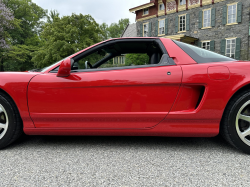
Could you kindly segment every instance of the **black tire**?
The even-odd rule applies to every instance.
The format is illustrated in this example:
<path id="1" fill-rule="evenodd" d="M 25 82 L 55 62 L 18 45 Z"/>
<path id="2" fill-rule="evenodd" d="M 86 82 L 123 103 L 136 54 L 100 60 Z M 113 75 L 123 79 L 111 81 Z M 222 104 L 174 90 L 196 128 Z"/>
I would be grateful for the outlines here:
<path id="1" fill-rule="evenodd" d="M 0 119 L 3 125 L 5 121 L 5 125 L 6 123 L 5 114 L 7 114 L 8 122 L 8 126 L 6 129 L 5 134 L 3 128 L 0 129 L 0 135 L 1 139 L 0 140 L 0 149 L 2 149 L 4 148 L 16 140 L 21 136 L 23 132 L 22 127 L 22 122 L 20 117 L 19 112 L 15 104 L 11 98 L 7 95 L 4 93 L 0 92 L 0 109 L 2 112 L 0 115 Z M 2 133 L 3 136 L 1 138 L 1 134 L 2 132 L 3 134 Z M 3 111 L 4 108 L 4 113 Z"/>
<path id="2" fill-rule="evenodd" d="M 250 105 L 247 103 L 250 102 L 250 90 L 246 90 L 242 92 L 233 97 L 233 98 L 229 103 L 226 108 L 221 122 L 221 127 L 220 132 L 226 141 L 236 148 L 248 154 L 250 154 L 250 135 L 246 136 L 241 133 L 244 133 L 248 131 L 246 130 L 250 130 L 250 122 L 241 119 L 240 115 L 249 116 L 250 118 L 250 114 L 248 114 L 250 110 Z"/>

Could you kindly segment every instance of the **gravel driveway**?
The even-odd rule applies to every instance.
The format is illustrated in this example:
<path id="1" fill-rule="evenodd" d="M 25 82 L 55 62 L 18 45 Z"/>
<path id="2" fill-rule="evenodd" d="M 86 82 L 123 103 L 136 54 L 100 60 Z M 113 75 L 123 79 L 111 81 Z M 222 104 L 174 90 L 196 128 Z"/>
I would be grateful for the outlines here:
<path id="1" fill-rule="evenodd" d="M 175 138 L 153 137 L 67 137 L 45 136 L 26 136 L 21 140 L 13 144 L 4 150 L 0 151 L 0 161 L 1 165 L 0 174 L 0 186 L 125 186 L 231 186 L 250 186 L 250 156 L 242 153 L 231 147 L 221 137 L 209 138 Z"/>

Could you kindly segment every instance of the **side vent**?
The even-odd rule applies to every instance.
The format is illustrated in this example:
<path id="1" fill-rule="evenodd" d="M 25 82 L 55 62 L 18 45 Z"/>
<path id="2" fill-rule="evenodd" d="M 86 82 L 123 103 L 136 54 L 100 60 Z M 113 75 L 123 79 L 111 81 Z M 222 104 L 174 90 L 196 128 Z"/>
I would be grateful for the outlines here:
<path id="1" fill-rule="evenodd" d="M 199 99 L 198 99 L 195 109 L 197 109 L 200 104 L 205 92 L 205 86 L 201 86 L 200 91 Z"/>
<path id="2" fill-rule="evenodd" d="M 179 93 L 175 104 L 172 111 L 193 111 L 197 109 L 200 105 L 205 92 L 205 86 L 203 85 L 183 85 L 181 88 Z"/>

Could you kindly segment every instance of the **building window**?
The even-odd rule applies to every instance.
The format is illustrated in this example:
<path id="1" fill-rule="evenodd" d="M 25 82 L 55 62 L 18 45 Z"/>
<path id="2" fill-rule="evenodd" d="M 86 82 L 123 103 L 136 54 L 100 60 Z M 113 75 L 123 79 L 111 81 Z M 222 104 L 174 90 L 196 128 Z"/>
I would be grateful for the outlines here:
<path id="1" fill-rule="evenodd" d="M 160 11 L 165 9 L 165 7 L 163 3 L 162 3 L 160 4 L 159 5 L 159 9 Z"/>
<path id="2" fill-rule="evenodd" d="M 148 15 L 149 13 L 149 9 L 147 8 L 145 9 L 143 9 L 143 15 Z"/>
<path id="3" fill-rule="evenodd" d="M 236 20 L 237 16 L 237 4 L 231 4 L 233 5 L 228 5 L 228 24 L 235 23 L 237 22 L 237 18 Z"/>
<path id="4" fill-rule="evenodd" d="M 235 54 L 236 42 L 236 38 L 232 39 L 227 39 L 226 42 L 226 56 L 228 57 L 235 58 Z"/>
<path id="5" fill-rule="evenodd" d="M 185 31 L 186 31 L 186 15 L 182 15 L 180 16 L 179 17 L 179 30 L 180 32 Z"/>
<path id="6" fill-rule="evenodd" d="M 179 0 L 179 5 L 185 5 L 186 4 L 186 0 Z"/>
<path id="7" fill-rule="evenodd" d="M 206 41 L 202 42 L 201 46 L 203 49 L 210 50 L 210 41 Z"/>
<path id="8" fill-rule="evenodd" d="M 157 35 L 164 35 L 165 33 L 165 19 L 161 20 L 159 20 L 159 34 Z"/>
<path id="9" fill-rule="evenodd" d="M 143 35 L 144 37 L 148 37 L 149 23 L 144 23 L 143 26 Z"/>
<path id="10" fill-rule="evenodd" d="M 209 27 L 211 27 L 211 9 L 207 9 L 209 10 L 204 10 L 203 13 L 203 26 L 204 28 Z"/>

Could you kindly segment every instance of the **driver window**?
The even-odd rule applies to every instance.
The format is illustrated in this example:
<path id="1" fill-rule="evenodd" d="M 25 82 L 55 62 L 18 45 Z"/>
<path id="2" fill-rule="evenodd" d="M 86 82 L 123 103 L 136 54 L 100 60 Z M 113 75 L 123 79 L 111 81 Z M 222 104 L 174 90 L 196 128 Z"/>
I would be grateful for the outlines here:
<path id="1" fill-rule="evenodd" d="M 159 64 L 162 54 L 161 50 L 154 43 L 150 42 L 146 43 L 147 42 L 137 43 L 125 43 L 120 43 L 113 45 L 108 45 L 89 54 L 85 56 L 79 60 L 75 60 L 71 70 L 91 69 L 110 68 L 117 67 L 136 66 L 154 64 Z"/>

